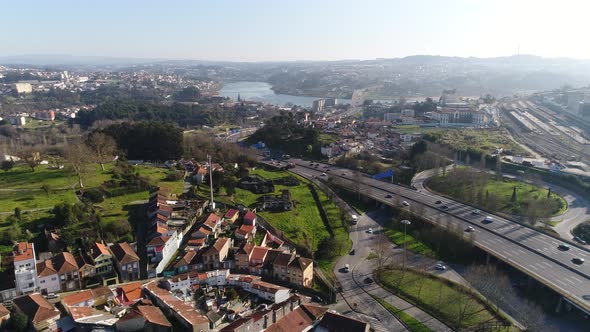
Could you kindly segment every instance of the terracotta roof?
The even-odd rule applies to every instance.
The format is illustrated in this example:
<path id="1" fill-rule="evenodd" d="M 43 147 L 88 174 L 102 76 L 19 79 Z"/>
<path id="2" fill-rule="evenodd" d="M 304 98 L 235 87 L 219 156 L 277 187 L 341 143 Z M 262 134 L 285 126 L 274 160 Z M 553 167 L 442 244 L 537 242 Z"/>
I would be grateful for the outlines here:
<path id="1" fill-rule="evenodd" d="M 197 169 L 197 174 L 204 175 L 206 175 L 208 171 L 207 170 L 207 169 L 203 167 L 199 167 L 198 171 Z"/>
<path id="2" fill-rule="evenodd" d="M 189 278 L 194 279 L 198 279 L 200 280 L 202 278 L 199 278 L 199 272 L 195 271 L 192 271 L 188 272 L 176 275 L 168 279 L 169 281 L 173 282 L 177 282 L 188 279 Z M 205 280 L 206 278 L 206 274 L 204 274 L 205 276 Z"/>
<path id="3" fill-rule="evenodd" d="M 239 254 L 245 254 L 250 255 L 254 248 L 254 247 L 255 246 L 248 242 L 247 242 L 240 246 L 237 252 Z"/>
<path id="4" fill-rule="evenodd" d="M 265 258 L 264 263 L 266 265 L 272 265 L 277 257 L 279 256 L 279 254 L 283 253 L 283 250 L 275 249 L 270 249 L 267 254 Z"/>
<path id="5" fill-rule="evenodd" d="M 168 232 L 169 231 L 169 227 L 165 224 L 156 223 L 153 228 L 154 228 L 154 232 L 159 234 L 163 234 Z"/>
<path id="6" fill-rule="evenodd" d="M 254 289 L 258 289 L 268 293 L 275 293 L 280 290 L 288 290 L 288 288 L 281 286 L 262 281 L 257 281 L 252 284 L 252 288 Z"/>
<path id="7" fill-rule="evenodd" d="M 33 294 L 27 295 L 13 299 L 14 305 L 18 307 L 20 311 L 31 319 L 34 325 L 42 322 L 52 318 L 59 317 L 61 313 L 39 293 L 35 293 Z"/>
<path id="8" fill-rule="evenodd" d="M 191 325 L 208 324 L 209 322 L 207 317 L 198 313 L 192 306 L 179 299 L 173 295 L 168 291 L 157 286 L 156 281 L 151 281 L 143 287 L 146 289 L 156 297 L 166 306 L 173 309 L 181 318 Z"/>
<path id="9" fill-rule="evenodd" d="M 53 266 L 53 264 L 51 260 L 45 260 L 45 261 L 38 263 L 37 264 L 37 273 L 38 277 L 44 277 L 52 275 L 57 275 L 57 271 Z"/>
<path id="10" fill-rule="evenodd" d="M 284 266 L 286 267 L 291 262 L 295 255 L 289 252 L 281 252 L 276 258 L 273 263 L 275 265 Z"/>
<path id="11" fill-rule="evenodd" d="M 310 265 L 314 262 L 311 259 L 302 257 L 296 257 L 289 265 L 289 267 L 295 267 L 303 271 Z"/>
<path id="12" fill-rule="evenodd" d="M 368 330 L 367 325 L 369 323 L 364 322 L 331 312 L 326 312 L 319 322 L 318 325 L 329 331 L 344 331 L 344 330 L 352 332 L 364 332 Z"/>
<path id="13" fill-rule="evenodd" d="M 63 303 L 68 306 L 76 306 L 81 303 L 93 299 L 93 295 L 91 290 L 83 290 L 66 296 L 62 298 L 62 303 Z"/>
<path id="14" fill-rule="evenodd" d="M 217 223 L 220 219 L 220 217 L 213 213 L 210 213 L 205 221 L 205 223 L 209 222 L 213 222 Z"/>
<path id="15" fill-rule="evenodd" d="M 188 245 L 191 246 L 202 246 L 205 242 L 205 238 L 199 238 L 195 239 L 192 239 L 188 241 Z"/>
<path id="16" fill-rule="evenodd" d="M 237 209 L 229 209 L 226 213 L 224 217 L 230 219 L 234 218 L 239 212 Z"/>
<path id="17" fill-rule="evenodd" d="M 168 240 L 171 237 L 167 236 L 157 236 L 159 237 L 155 237 L 146 245 L 149 246 L 160 246 L 165 245 L 165 244 Z"/>
<path id="18" fill-rule="evenodd" d="M 142 315 L 146 321 L 156 325 L 168 327 L 172 327 L 171 323 L 168 321 L 160 309 L 154 306 L 138 306 L 137 308 Z"/>
<path id="19" fill-rule="evenodd" d="M 222 238 L 218 238 L 214 245 L 210 247 L 207 251 L 208 252 L 213 251 L 220 252 L 229 240 L 229 239 L 225 237 L 220 237 Z"/>
<path id="20" fill-rule="evenodd" d="M 327 308 L 323 308 L 305 305 L 302 305 L 297 308 L 280 319 L 275 323 L 268 327 L 267 332 L 300 332 L 305 330 L 312 325 L 317 318 L 327 311 Z M 330 330 L 331 331 L 349 331 L 345 327 L 344 329 Z"/>
<path id="21" fill-rule="evenodd" d="M 78 265 L 76 260 L 72 254 L 68 252 L 62 252 L 53 258 L 52 261 L 54 268 L 57 270 L 58 274 L 63 274 L 78 271 L 79 269 Z"/>
<path id="22" fill-rule="evenodd" d="M 269 248 L 265 247 L 255 246 L 252 253 L 251 258 L 251 260 L 260 260 L 261 262 L 265 260 L 264 259 L 268 252 Z"/>
<path id="23" fill-rule="evenodd" d="M 87 307 L 81 306 L 79 307 L 73 307 L 69 308 L 70 314 L 73 320 L 76 321 L 80 319 L 94 315 L 94 311 L 92 307 Z"/>
<path id="24" fill-rule="evenodd" d="M 10 311 L 2 304 L 0 304 L 0 317 L 3 317 L 7 315 L 10 315 Z"/>
<path id="25" fill-rule="evenodd" d="M 19 242 L 14 248 L 14 261 L 16 262 L 30 259 L 34 259 L 34 252 L 33 243 L 23 242 Z"/>
<path id="26" fill-rule="evenodd" d="M 244 218 L 244 222 L 251 222 L 256 219 L 256 214 L 251 211 L 249 211 L 244 215 L 243 220 Z"/>
<path id="27" fill-rule="evenodd" d="M 205 235 L 208 235 L 212 232 L 208 229 L 203 227 L 201 227 L 196 231 L 202 233 Z"/>
<path id="28" fill-rule="evenodd" d="M 196 256 L 197 252 L 194 250 L 187 250 L 185 254 L 181 259 L 174 264 L 175 267 L 189 265 L 193 258 Z"/>
<path id="29" fill-rule="evenodd" d="M 119 303 L 123 304 L 128 304 L 134 302 L 142 297 L 142 293 L 141 282 L 134 282 L 122 285 L 116 289 L 117 294 L 116 298 Z"/>
<path id="30" fill-rule="evenodd" d="M 101 255 L 107 256 L 111 256 L 111 255 L 107 248 L 104 244 L 100 243 L 96 243 L 92 246 L 91 251 L 92 257 L 95 259 Z"/>
<path id="31" fill-rule="evenodd" d="M 118 243 L 111 246 L 111 251 L 120 264 L 127 264 L 135 262 L 139 262 L 139 258 L 131 246 L 126 242 Z"/>

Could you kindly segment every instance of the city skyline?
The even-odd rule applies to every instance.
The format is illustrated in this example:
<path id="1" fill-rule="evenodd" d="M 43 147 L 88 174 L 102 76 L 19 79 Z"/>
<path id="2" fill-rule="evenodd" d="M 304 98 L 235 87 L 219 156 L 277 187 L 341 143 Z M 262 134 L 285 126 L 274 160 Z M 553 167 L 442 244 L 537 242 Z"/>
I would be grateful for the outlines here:
<path id="1" fill-rule="evenodd" d="M 442 5 L 435 1 L 419 1 L 411 4 L 395 1 L 372 1 L 363 4 L 353 1 L 338 1 L 281 3 L 259 0 L 246 2 L 196 2 L 174 1 L 164 4 L 155 1 L 118 3 L 111 1 L 96 3 L 79 3 L 71 1 L 38 2 L 33 5 L 13 2 L 5 4 L 0 26 L 3 30 L 15 32 L 0 36 L 1 56 L 16 56 L 37 54 L 52 55 L 95 56 L 152 59 L 232 61 L 278 61 L 368 59 L 401 57 L 419 54 L 470 57 L 493 57 L 517 54 L 531 54 L 547 57 L 566 57 L 590 60 L 590 46 L 583 44 L 584 16 L 590 5 L 580 1 L 566 1 L 567 5 L 544 2 L 522 1 L 515 3 L 504 1 L 449 1 Z"/>

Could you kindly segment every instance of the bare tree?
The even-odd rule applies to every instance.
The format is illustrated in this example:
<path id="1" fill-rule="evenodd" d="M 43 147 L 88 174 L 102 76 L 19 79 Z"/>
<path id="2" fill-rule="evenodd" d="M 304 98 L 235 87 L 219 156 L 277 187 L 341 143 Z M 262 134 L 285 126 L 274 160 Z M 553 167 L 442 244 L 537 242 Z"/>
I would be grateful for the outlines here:
<path id="1" fill-rule="evenodd" d="M 30 167 L 32 172 L 34 172 L 36 167 L 40 164 L 42 160 L 41 157 L 41 153 L 44 149 L 44 147 L 40 145 L 33 146 L 21 146 L 16 149 L 16 153 L 20 160 Z"/>
<path id="2" fill-rule="evenodd" d="M 88 173 L 88 167 L 91 162 L 88 157 L 91 153 L 91 152 L 87 145 L 84 142 L 80 141 L 69 145 L 65 152 L 65 157 L 69 164 L 73 172 L 78 178 L 80 188 L 84 188 L 83 177 Z"/>
<path id="3" fill-rule="evenodd" d="M 377 265 L 379 269 L 390 263 L 392 257 L 391 255 L 392 251 L 390 247 L 390 243 L 388 239 L 382 234 L 377 237 L 377 242 L 374 250 L 375 256 L 376 254 Z"/>
<path id="4" fill-rule="evenodd" d="M 116 148 L 116 143 L 114 139 L 109 135 L 99 132 L 95 132 L 90 134 L 87 140 L 87 143 L 90 149 L 94 152 L 95 156 L 103 171 L 105 170 L 104 163 L 114 160 L 113 159 Z"/>

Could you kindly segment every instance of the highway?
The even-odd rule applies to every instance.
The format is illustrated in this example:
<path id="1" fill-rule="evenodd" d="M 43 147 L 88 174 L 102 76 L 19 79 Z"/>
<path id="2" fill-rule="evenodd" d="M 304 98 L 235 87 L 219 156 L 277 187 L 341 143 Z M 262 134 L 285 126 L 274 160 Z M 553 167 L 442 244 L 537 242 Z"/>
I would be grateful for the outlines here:
<path id="1" fill-rule="evenodd" d="M 471 237 L 475 245 L 490 254 L 518 269 L 562 295 L 565 299 L 579 308 L 590 313 L 590 250 L 571 245 L 569 250 L 563 251 L 557 247 L 562 241 L 538 231 L 498 216 L 493 216 L 493 223 L 482 223 L 485 215 L 473 215 L 473 207 L 424 191 L 417 191 L 406 187 L 375 180 L 363 174 L 360 188 L 361 194 L 393 207 L 399 202 L 407 201 L 410 206 L 405 208 L 415 212 L 419 211 L 424 218 L 443 227 L 450 227 L 455 224 L 465 230 L 469 226 L 475 228 L 473 232 L 465 232 L 465 236 Z M 287 160 L 297 165 L 291 171 L 304 177 L 326 179 L 333 177 L 342 185 L 355 188 L 355 178 L 352 171 L 328 165 L 310 166 L 310 162 L 297 159 Z M 577 265 L 572 262 L 572 258 L 582 258 L 587 261 L 581 265 Z M 445 204 L 447 209 L 440 209 Z M 386 198 L 389 194 L 393 198 Z M 440 200 L 442 204 L 435 204 Z"/>

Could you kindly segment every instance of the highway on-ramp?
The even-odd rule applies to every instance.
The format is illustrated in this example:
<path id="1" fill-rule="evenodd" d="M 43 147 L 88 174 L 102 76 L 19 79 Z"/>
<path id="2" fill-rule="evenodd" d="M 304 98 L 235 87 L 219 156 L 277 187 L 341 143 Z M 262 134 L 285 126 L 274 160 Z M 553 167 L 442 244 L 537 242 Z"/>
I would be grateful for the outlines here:
<path id="1" fill-rule="evenodd" d="M 296 166 L 289 171 L 310 178 L 316 177 L 327 180 L 332 177 L 341 184 L 352 189 L 360 187 L 360 193 L 387 205 L 394 206 L 400 202 L 406 201 L 410 206 L 402 207 L 421 214 L 423 218 L 444 227 L 459 227 L 466 230 L 470 225 L 474 230 L 470 232 L 465 232 L 465 236 L 471 237 L 475 245 L 490 254 L 518 269 L 562 295 L 565 299 L 590 314 L 590 253 L 587 249 L 571 245 L 569 250 L 561 250 L 557 247 L 562 243 L 560 240 L 534 229 L 492 214 L 493 222 L 483 223 L 485 215 L 473 213 L 473 207 L 442 197 L 430 192 L 418 191 L 402 186 L 375 180 L 363 174 L 360 186 L 353 171 L 328 165 L 314 163 L 313 167 L 308 160 L 290 159 Z M 574 263 L 573 258 L 583 258 L 586 262 L 580 265 Z"/>

